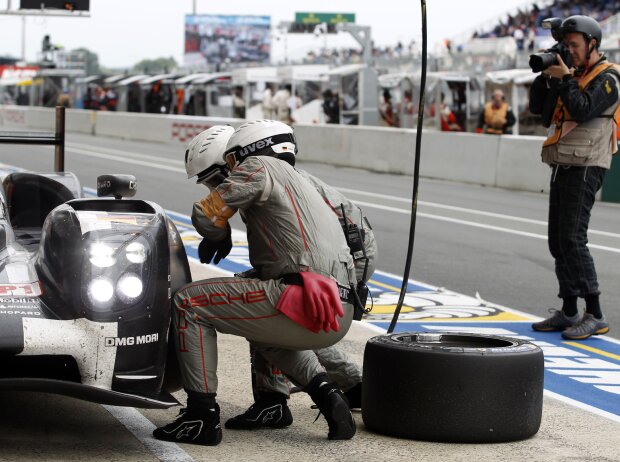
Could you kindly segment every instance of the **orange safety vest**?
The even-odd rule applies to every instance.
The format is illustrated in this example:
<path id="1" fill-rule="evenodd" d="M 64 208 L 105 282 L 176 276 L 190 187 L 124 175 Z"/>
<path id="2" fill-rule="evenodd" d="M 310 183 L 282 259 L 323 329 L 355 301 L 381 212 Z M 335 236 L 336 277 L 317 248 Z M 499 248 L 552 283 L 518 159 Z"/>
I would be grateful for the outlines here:
<path id="1" fill-rule="evenodd" d="M 552 124 L 554 130 L 543 143 L 543 147 L 551 146 L 558 143 L 561 138 L 569 133 L 577 124 L 571 117 L 569 112 L 560 97 L 558 98 L 552 119 Z M 620 82 L 620 65 L 612 63 L 605 63 L 595 67 L 594 69 L 578 81 L 579 89 L 583 92 L 586 87 L 599 75 L 605 71 L 612 69 L 616 72 L 616 76 Z M 616 108 L 613 115 L 613 120 L 616 126 L 616 130 L 613 130 L 611 142 L 612 144 L 612 151 L 614 154 L 618 151 L 617 143 L 620 136 L 620 103 Z M 620 88 L 617 89 L 620 93 Z"/>
<path id="2" fill-rule="evenodd" d="M 503 126 L 506 122 L 508 109 L 508 104 L 504 102 L 497 108 L 494 107 L 492 102 L 485 103 L 485 113 L 484 117 L 486 126 L 486 133 L 493 134 L 503 134 Z M 501 128 L 494 128 L 498 126 Z"/>

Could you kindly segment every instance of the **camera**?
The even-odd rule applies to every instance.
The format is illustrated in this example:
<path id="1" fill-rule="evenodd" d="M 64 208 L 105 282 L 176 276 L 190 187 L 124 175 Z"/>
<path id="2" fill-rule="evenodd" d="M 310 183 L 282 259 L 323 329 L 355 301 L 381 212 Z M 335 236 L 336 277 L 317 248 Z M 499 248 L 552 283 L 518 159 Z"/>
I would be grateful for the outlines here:
<path id="1" fill-rule="evenodd" d="M 559 55 L 569 69 L 571 66 L 571 57 L 568 49 L 562 42 L 563 36 L 561 30 L 562 19 L 558 18 L 549 18 L 542 21 L 542 28 L 544 29 L 551 30 L 552 37 L 558 42 L 550 48 L 542 52 L 530 55 L 529 65 L 533 72 L 537 73 L 543 71 L 549 67 L 558 63 L 557 56 Z"/>

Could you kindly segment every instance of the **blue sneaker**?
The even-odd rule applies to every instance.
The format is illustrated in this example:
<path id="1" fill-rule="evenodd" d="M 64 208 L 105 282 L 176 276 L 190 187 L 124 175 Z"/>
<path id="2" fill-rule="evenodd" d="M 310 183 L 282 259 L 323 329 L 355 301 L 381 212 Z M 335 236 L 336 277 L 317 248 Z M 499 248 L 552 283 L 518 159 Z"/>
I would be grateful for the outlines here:
<path id="1" fill-rule="evenodd" d="M 549 312 L 554 313 L 550 317 L 541 321 L 532 324 L 532 329 L 536 331 L 544 332 L 559 331 L 563 331 L 568 328 L 572 327 L 579 323 L 580 319 L 579 313 L 572 316 L 568 316 L 561 310 L 550 309 Z"/>
<path id="2" fill-rule="evenodd" d="M 583 317 L 580 322 L 573 326 L 568 328 L 562 332 L 562 337 L 566 339 L 577 340 L 586 339 L 593 335 L 601 335 L 609 332 L 609 325 L 604 315 L 601 319 L 595 318 L 592 314 L 586 313 Z"/>

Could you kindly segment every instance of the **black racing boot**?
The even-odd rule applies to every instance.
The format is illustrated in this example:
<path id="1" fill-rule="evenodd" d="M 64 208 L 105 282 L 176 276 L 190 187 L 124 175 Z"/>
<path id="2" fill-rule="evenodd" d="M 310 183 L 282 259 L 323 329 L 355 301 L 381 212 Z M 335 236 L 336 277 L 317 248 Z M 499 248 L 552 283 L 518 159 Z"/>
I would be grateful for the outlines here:
<path id="1" fill-rule="evenodd" d="M 182 408 L 177 419 L 171 423 L 162 427 L 157 428 L 153 431 L 153 435 L 156 439 L 180 443 L 185 443 L 212 446 L 218 445 L 221 441 L 222 435 L 219 412 L 220 412 L 219 406 L 215 401 L 215 393 L 208 394 L 193 392 L 188 392 L 188 408 Z"/>
<path id="2" fill-rule="evenodd" d="M 261 392 L 256 402 L 247 410 L 242 414 L 236 416 L 226 421 L 225 426 L 228 429 L 245 430 L 250 430 L 262 428 L 284 428 L 289 426 L 293 423 L 293 418 L 287 403 L 287 397 L 280 393 L 273 392 L 269 393 Z"/>
<path id="3" fill-rule="evenodd" d="M 305 389 L 327 421 L 329 429 L 328 435 L 328 439 L 333 440 L 347 440 L 352 438 L 356 432 L 356 425 L 345 397 L 341 390 L 330 380 L 327 374 L 321 373 L 314 377 Z"/>

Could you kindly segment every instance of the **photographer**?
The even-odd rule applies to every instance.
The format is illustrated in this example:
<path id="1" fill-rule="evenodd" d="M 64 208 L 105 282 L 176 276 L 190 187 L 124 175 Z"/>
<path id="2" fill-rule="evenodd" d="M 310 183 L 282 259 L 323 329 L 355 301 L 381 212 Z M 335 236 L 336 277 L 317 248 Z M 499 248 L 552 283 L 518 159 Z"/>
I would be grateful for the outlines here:
<path id="1" fill-rule="evenodd" d="M 619 74 L 599 51 L 602 35 L 600 25 L 590 17 L 577 15 L 565 19 L 557 31 L 563 42 L 552 48 L 554 64 L 544 63 L 542 74 L 535 79 L 530 91 L 530 110 L 536 114 L 552 113 L 549 135 L 542 147 L 542 160 L 551 166 L 548 236 L 549 249 L 555 260 L 555 270 L 559 285 L 559 296 L 563 301 L 562 311 L 554 311 L 552 316 L 531 326 L 538 331 L 562 331 L 562 337 L 570 339 L 584 339 L 594 335 L 607 333 L 610 329 L 599 304 L 599 288 L 593 260 L 586 245 L 589 221 L 596 194 L 602 184 L 605 172 L 610 166 L 612 154 L 618 149 L 614 114 L 619 105 Z M 584 316 L 580 318 L 577 307 L 577 297 L 585 298 L 586 310 Z M 542 53 L 531 57 L 547 60 L 548 54 Z M 557 91 L 555 103 L 548 98 Z M 572 68 L 568 67 L 565 61 L 571 61 Z M 552 103 L 553 113 L 548 109 Z"/>

